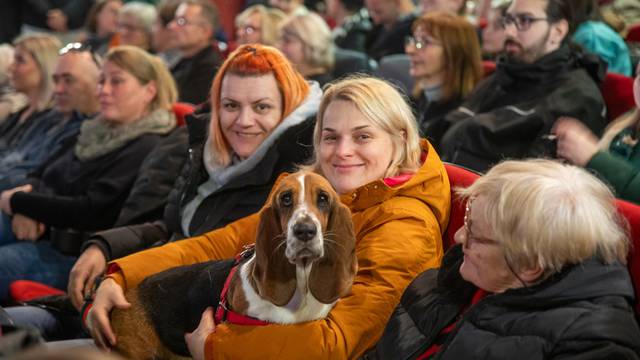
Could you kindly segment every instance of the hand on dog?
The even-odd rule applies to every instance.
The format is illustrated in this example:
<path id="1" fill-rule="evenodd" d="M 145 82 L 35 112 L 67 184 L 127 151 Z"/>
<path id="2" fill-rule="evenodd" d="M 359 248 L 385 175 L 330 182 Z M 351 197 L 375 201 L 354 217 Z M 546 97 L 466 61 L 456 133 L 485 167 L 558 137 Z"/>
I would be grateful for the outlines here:
<path id="1" fill-rule="evenodd" d="M 98 289 L 90 312 L 89 313 L 87 321 L 92 336 L 96 345 L 103 350 L 108 350 L 116 344 L 116 338 L 111 327 L 109 317 L 111 310 L 115 307 L 122 309 L 127 309 L 132 305 L 126 299 L 124 295 L 123 290 L 113 279 L 107 278 L 100 285 Z"/>
<path id="2" fill-rule="evenodd" d="M 82 307 L 86 296 L 90 296 L 96 278 L 105 271 L 107 262 L 103 253 L 97 245 L 91 245 L 83 252 L 74 265 L 70 273 L 70 277 L 68 285 L 68 293 L 73 304 L 79 311 Z"/>
<path id="3" fill-rule="evenodd" d="M 205 342 L 209 334 L 215 331 L 215 325 L 213 309 L 212 307 L 208 307 L 203 313 L 199 324 L 194 332 L 185 334 L 185 340 L 188 346 L 190 352 L 194 360 L 204 360 L 205 358 L 204 350 Z"/>
<path id="4" fill-rule="evenodd" d="M 13 210 L 12 210 L 10 201 L 13 195 L 17 192 L 31 192 L 33 189 L 31 184 L 27 184 L 3 191 L 0 195 L 0 209 L 8 215 L 13 215 Z"/>

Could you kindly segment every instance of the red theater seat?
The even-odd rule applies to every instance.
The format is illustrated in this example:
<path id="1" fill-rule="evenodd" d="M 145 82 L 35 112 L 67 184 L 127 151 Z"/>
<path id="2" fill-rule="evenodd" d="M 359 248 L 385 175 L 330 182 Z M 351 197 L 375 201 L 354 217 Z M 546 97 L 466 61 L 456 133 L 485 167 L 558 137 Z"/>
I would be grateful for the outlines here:
<path id="1" fill-rule="evenodd" d="M 604 81 L 599 88 L 604 99 L 607 110 L 607 120 L 611 121 L 633 108 L 635 104 L 633 93 L 633 78 L 614 73 L 607 73 Z"/>

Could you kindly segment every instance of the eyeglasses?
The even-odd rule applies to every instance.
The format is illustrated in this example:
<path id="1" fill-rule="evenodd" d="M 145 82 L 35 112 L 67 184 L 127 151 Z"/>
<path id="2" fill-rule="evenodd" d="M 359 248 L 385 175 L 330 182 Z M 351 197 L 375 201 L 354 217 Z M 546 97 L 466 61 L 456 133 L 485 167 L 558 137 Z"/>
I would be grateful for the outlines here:
<path id="1" fill-rule="evenodd" d="M 204 23 L 197 21 L 191 21 L 183 17 L 175 17 L 173 21 L 180 27 L 184 27 L 188 25 L 194 25 L 196 26 L 201 25 Z"/>
<path id="2" fill-rule="evenodd" d="M 239 28 L 240 33 L 248 35 L 250 35 L 261 30 L 259 27 L 255 27 L 251 25 L 247 25 Z"/>
<path id="3" fill-rule="evenodd" d="M 464 230 L 466 234 L 465 239 L 463 246 L 465 249 L 469 249 L 472 244 L 499 245 L 499 242 L 496 240 L 485 238 L 476 237 L 472 235 L 471 228 L 470 208 L 474 198 L 469 198 L 466 203 L 465 212 L 463 219 Z M 514 268 L 511 263 L 502 249 L 500 249 L 503 255 L 504 260 L 507 266 L 510 271 L 521 284 L 522 284 L 526 289 L 527 285 L 514 270 Z"/>
<path id="4" fill-rule="evenodd" d="M 502 27 L 505 28 L 510 25 L 515 25 L 516 29 L 520 32 L 527 31 L 531 26 L 534 22 L 541 21 L 548 21 L 548 18 L 539 18 L 533 17 L 529 15 L 523 14 L 517 14 L 513 15 L 509 14 L 505 14 L 501 19 Z"/>
<path id="5" fill-rule="evenodd" d="M 98 55 L 93 52 L 91 47 L 89 44 L 85 44 L 78 42 L 73 42 L 66 45 L 59 50 L 59 55 L 61 56 L 71 52 L 77 53 L 86 52 L 90 54 L 92 60 L 96 66 L 100 69 L 102 66 L 102 59 Z"/>
<path id="6" fill-rule="evenodd" d="M 427 37 L 423 38 L 419 38 L 411 36 L 406 36 L 404 42 L 405 46 L 409 46 L 414 47 L 419 50 L 424 48 L 428 46 L 439 45 L 440 45 L 440 43 L 432 39 Z"/>

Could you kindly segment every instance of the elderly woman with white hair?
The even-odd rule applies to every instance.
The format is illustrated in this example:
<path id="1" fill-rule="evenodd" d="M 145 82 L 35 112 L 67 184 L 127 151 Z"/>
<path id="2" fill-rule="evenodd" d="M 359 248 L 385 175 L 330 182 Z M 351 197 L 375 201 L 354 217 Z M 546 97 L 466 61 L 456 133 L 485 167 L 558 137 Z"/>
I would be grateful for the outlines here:
<path id="1" fill-rule="evenodd" d="M 118 18 L 117 33 L 119 37 L 119 45 L 128 45 L 135 46 L 147 51 L 151 51 L 152 30 L 157 17 L 157 11 L 154 6 L 143 2 L 132 1 L 125 4 L 121 7 Z"/>
<path id="2" fill-rule="evenodd" d="M 331 31 L 325 21 L 318 15 L 314 13 L 304 13 L 306 14 L 293 15 L 284 20 L 280 27 L 280 40 L 278 43 L 278 47 L 301 74 L 309 80 L 316 80 L 321 86 L 333 80 L 332 73 L 335 59 L 334 48 Z"/>
<path id="3" fill-rule="evenodd" d="M 440 270 L 430 270 L 418 276 L 406 290 L 400 305 L 395 311 L 375 352 L 378 358 L 491 359 L 595 359 L 640 359 L 640 330 L 634 318 L 633 304 L 634 292 L 625 262 L 629 245 L 624 222 L 616 209 L 613 195 L 606 185 L 581 168 L 548 160 L 506 161 L 496 166 L 467 189 L 457 190 L 467 201 L 464 225 L 455 234 L 456 245 L 446 254 Z"/>

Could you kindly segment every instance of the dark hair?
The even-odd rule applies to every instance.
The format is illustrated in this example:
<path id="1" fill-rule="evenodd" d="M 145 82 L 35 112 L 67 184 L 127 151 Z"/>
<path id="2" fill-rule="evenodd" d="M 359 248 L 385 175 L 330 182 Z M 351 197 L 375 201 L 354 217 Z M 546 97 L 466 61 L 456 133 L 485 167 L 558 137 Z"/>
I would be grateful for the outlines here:
<path id="1" fill-rule="evenodd" d="M 99 0 L 93 4 L 89 10 L 85 22 L 85 29 L 91 33 L 97 33 L 97 16 L 108 3 L 114 1 L 121 1 L 119 0 Z"/>
<path id="2" fill-rule="evenodd" d="M 597 0 L 573 0 L 570 2 L 574 8 L 573 11 L 574 17 L 573 21 L 576 27 L 582 23 L 588 21 L 602 21 L 602 17 Z"/>
<path id="3" fill-rule="evenodd" d="M 157 5 L 158 17 L 162 23 L 162 27 L 167 27 L 170 22 L 174 19 L 176 10 L 183 0 L 163 0 Z"/>
<path id="4" fill-rule="evenodd" d="M 347 11 L 352 12 L 354 12 L 360 10 L 364 5 L 364 0 L 341 0 L 341 2 Z"/>
<path id="5" fill-rule="evenodd" d="M 200 17 L 208 24 L 212 27 L 214 33 L 218 26 L 219 16 L 217 7 L 211 2 L 206 0 L 184 0 L 181 4 L 195 5 L 199 5 L 201 9 L 200 13 Z"/>
<path id="6" fill-rule="evenodd" d="M 562 20 L 566 20 L 569 26 L 569 31 L 566 37 L 565 35 L 565 40 L 569 38 L 575 30 L 576 26 L 574 15 L 574 6 L 572 6 L 572 2 L 578 0 L 547 0 L 546 14 L 550 24 L 556 23 Z"/>

